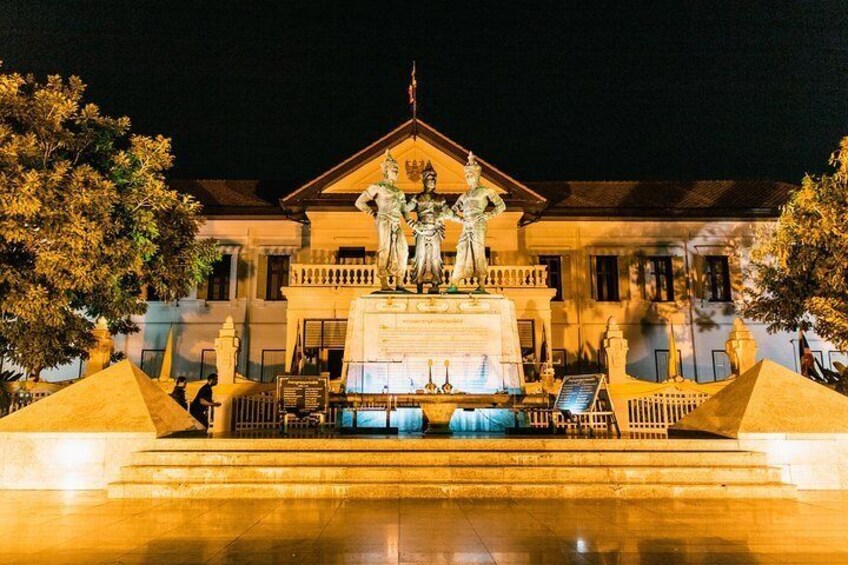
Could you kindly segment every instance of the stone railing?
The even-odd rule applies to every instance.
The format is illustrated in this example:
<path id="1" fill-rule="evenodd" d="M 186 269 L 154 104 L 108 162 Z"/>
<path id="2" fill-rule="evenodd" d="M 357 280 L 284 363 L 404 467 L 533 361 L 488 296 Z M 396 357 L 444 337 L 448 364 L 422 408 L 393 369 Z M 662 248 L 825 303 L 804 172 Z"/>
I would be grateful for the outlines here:
<path id="1" fill-rule="evenodd" d="M 374 287 L 379 286 L 375 265 L 300 264 L 292 264 L 290 272 L 290 287 Z M 547 267 L 543 265 L 531 265 L 527 266 L 490 266 L 484 286 L 495 288 L 545 288 L 547 284 Z M 459 286 L 464 287 L 473 287 L 478 285 L 476 279 L 463 279 Z M 453 266 L 444 266 L 444 281 L 449 281 Z M 404 286 L 412 286 L 408 273 L 403 282 Z"/>

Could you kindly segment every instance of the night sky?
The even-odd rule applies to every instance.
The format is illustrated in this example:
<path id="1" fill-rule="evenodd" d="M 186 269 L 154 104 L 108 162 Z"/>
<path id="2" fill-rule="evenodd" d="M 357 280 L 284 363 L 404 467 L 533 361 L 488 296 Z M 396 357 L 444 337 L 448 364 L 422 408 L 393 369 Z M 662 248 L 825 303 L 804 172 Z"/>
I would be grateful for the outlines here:
<path id="1" fill-rule="evenodd" d="M 412 59 L 418 62 L 420 117 L 513 176 L 523 180 L 674 179 L 768 179 L 798 182 L 805 172 L 823 172 L 828 156 L 848 129 L 848 13 L 843 2 L 623 2 L 618 4 L 595 2 L 417 2 L 407 7 L 397 2 L 231 2 L 22 2 L 0 2 L 0 55 L 6 71 L 77 74 L 89 85 L 89 97 L 110 114 L 131 116 L 136 132 L 173 137 L 176 162 L 173 178 L 257 178 L 295 186 L 330 167 L 408 119 L 406 88 Z"/>

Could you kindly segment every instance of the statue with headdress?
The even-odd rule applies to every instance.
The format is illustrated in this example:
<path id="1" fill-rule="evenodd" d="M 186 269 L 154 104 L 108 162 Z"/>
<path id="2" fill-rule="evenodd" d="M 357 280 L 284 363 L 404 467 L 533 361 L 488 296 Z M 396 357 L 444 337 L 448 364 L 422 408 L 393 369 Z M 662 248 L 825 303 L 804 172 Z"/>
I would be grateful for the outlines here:
<path id="1" fill-rule="evenodd" d="M 418 293 L 422 293 L 424 285 L 430 285 L 429 293 L 438 294 L 439 285 L 443 283 L 443 265 L 441 249 L 441 243 L 445 236 L 445 230 L 444 221 L 453 215 L 445 200 L 435 193 L 437 180 L 437 174 L 429 160 L 421 173 L 423 188 L 422 192 L 411 197 L 408 203 L 408 212 L 416 212 L 417 216 L 413 229 L 415 236 L 415 254 L 413 262 L 413 278 L 416 283 Z"/>
<path id="2" fill-rule="evenodd" d="M 485 239 L 488 221 L 506 209 L 505 203 L 495 190 L 480 184 L 481 168 L 473 153 L 469 152 L 468 160 L 464 168 L 468 190 L 462 194 L 452 208 L 457 222 L 462 222 L 462 230 L 457 246 L 456 263 L 451 278 L 451 283 L 448 292 L 457 292 L 457 285 L 463 279 L 476 279 L 477 285 L 476 292 L 485 293 L 484 285 L 488 270 L 488 263 L 485 252 Z"/>
<path id="3" fill-rule="evenodd" d="M 405 194 L 396 185 L 399 173 L 398 163 L 386 149 L 381 167 L 383 176 L 383 180 L 366 188 L 355 202 L 356 208 L 375 218 L 378 235 L 377 273 L 381 286 L 381 291 L 406 291 L 402 286 L 407 269 L 408 248 L 401 224 L 403 219 L 413 227 L 414 223 L 408 213 Z M 394 290 L 389 282 L 389 277 L 394 277 L 395 285 Z M 376 212 L 370 204 L 373 201 L 376 206 Z"/>

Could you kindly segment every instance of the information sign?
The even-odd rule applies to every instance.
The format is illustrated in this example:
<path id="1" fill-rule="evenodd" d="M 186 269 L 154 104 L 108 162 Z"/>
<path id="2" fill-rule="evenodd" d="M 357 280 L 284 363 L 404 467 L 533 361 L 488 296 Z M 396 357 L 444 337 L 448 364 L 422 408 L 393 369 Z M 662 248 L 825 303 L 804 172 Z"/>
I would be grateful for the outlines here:
<path id="1" fill-rule="evenodd" d="M 326 412 L 328 408 L 328 379 L 323 377 L 278 377 L 278 397 L 281 412 L 307 414 L 321 412 Z"/>
<path id="2" fill-rule="evenodd" d="M 575 375 L 564 379 L 556 399 L 555 408 L 563 412 L 568 412 L 572 414 L 584 414 L 593 411 L 594 406 L 603 381 L 603 375 L 595 374 L 587 375 Z"/>

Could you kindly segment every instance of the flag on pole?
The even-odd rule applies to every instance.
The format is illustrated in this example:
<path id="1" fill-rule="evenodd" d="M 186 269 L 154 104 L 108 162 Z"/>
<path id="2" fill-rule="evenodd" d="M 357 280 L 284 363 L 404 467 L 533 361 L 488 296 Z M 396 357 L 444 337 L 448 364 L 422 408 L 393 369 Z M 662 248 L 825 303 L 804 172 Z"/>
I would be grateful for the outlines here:
<path id="1" fill-rule="evenodd" d="M 802 375 L 812 380 L 822 383 L 834 384 L 839 381 L 839 373 L 825 368 L 822 363 L 813 352 L 803 332 L 799 330 L 799 349 L 800 371 Z"/>
<path id="2" fill-rule="evenodd" d="M 302 374 L 303 356 L 303 351 L 301 329 L 301 324 L 298 322 L 297 331 L 297 336 L 295 350 L 292 356 L 292 361 L 289 370 L 289 374 L 298 375 Z"/>
<path id="3" fill-rule="evenodd" d="M 417 102 L 417 89 L 416 70 L 416 66 L 414 60 L 411 73 L 411 81 L 408 88 L 408 92 L 409 104 L 415 109 Z"/>
<path id="4" fill-rule="evenodd" d="M 413 63 L 411 74 L 411 80 L 408 89 L 408 97 L 409 103 L 412 108 L 412 117 L 413 139 L 417 138 L 417 90 L 416 67 L 415 60 Z"/>

